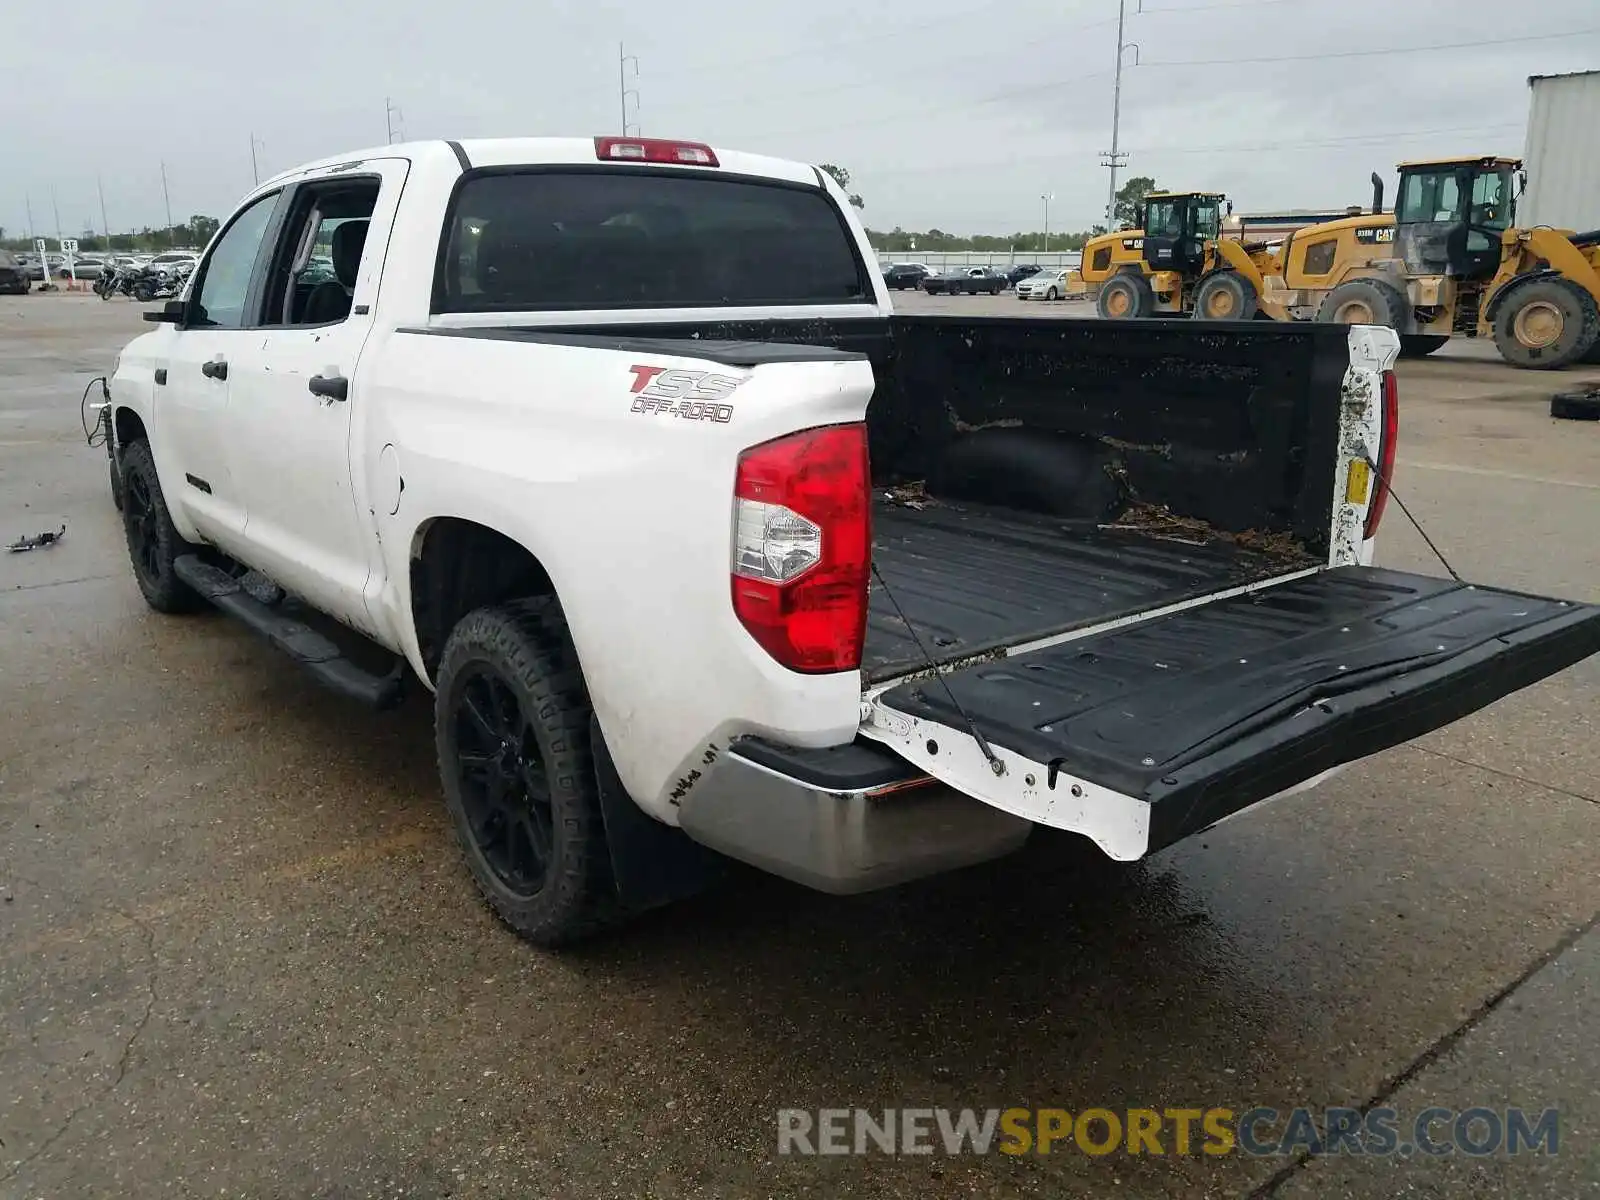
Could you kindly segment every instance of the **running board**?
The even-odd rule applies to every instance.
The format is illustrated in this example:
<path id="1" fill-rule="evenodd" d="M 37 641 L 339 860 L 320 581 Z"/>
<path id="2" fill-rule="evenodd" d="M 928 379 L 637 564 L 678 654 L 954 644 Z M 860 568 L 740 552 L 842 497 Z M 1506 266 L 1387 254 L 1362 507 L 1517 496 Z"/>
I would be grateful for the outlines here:
<path id="1" fill-rule="evenodd" d="M 245 624 L 311 672 L 326 687 L 377 710 L 393 707 L 401 698 L 405 669 L 404 661 L 399 658 L 388 673 L 380 675 L 369 672 L 346 658 L 335 643 L 314 629 L 261 602 L 243 587 L 241 581 L 192 554 L 175 559 L 174 570 L 179 579 L 221 610 Z"/>

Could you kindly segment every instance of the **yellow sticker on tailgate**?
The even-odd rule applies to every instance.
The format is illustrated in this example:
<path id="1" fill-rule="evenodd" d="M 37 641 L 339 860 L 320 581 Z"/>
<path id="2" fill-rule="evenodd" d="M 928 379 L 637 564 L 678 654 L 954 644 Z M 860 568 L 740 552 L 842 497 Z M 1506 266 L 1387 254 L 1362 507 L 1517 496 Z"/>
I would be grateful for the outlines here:
<path id="1" fill-rule="evenodd" d="M 1346 502 L 1353 504 L 1367 504 L 1371 483 L 1371 469 L 1366 459 L 1353 459 L 1350 463 L 1346 493 Z"/>

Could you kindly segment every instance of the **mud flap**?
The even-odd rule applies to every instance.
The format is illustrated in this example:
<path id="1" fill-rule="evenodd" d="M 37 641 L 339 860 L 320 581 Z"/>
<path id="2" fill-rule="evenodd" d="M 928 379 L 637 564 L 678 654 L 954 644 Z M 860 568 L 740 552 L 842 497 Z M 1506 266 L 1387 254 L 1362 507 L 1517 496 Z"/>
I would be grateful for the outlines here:
<path id="1" fill-rule="evenodd" d="M 1092 837 L 1115 858 L 1131 858 L 1172 843 L 1265 798 L 1291 790 L 1328 770 L 1420 736 L 1600 652 L 1600 608 L 1370 567 L 1345 567 L 952 672 L 945 683 L 923 678 L 895 686 L 870 700 L 862 730 L 931 774 L 1009 812 Z M 999 766 L 980 755 L 951 694 L 997 752 Z"/>

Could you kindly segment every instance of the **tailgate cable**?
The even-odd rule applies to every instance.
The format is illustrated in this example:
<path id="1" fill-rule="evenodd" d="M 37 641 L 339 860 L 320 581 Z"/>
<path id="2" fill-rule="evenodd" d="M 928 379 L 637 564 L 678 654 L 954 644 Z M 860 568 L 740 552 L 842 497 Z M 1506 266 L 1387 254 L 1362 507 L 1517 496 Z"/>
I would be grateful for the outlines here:
<path id="1" fill-rule="evenodd" d="M 1376 462 L 1369 454 L 1366 459 L 1368 465 L 1383 483 L 1389 494 L 1399 506 L 1402 512 L 1446 570 L 1454 582 L 1465 585 L 1464 580 L 1440 550 L 1394 489 L 1391 480 L 1383 475 Z"/>
<path id="2" fill-rule="evenodd" d="M 895 597 L 874 560 L 871 566 L 872 573 L 901 620 L 929 668 L 941 684 L 950 703 L 965 723 L 969 732 L 982 752 L 994 774 L 999 777 L 1005 774 L 1006 766 L 984 737 L 975 721 L 961 704 L 913 625 Z"/>

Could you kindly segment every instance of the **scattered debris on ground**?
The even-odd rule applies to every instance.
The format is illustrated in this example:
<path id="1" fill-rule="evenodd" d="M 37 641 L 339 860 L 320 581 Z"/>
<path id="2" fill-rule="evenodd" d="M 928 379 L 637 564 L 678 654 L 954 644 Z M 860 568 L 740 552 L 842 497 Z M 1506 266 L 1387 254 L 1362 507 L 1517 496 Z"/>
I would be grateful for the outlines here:
<path id="1" fill-rule="evenodd" d="M 1550 413 L 1553 418 L 1572 420 L 1600 421 L 1600 384 L 1582 391 L 1560 392 L 1551 395 Z"/>
<path id="2" fill-rule="evenodd" d="M 35 535 L 20 537 L 6 547 L 8 551 L 14 553 L 25 552 L 40 548 L 47 548 L 57 544 L 64 536 L 66 527 L 63 523 L 58 530 L 48 530 Z"/>

